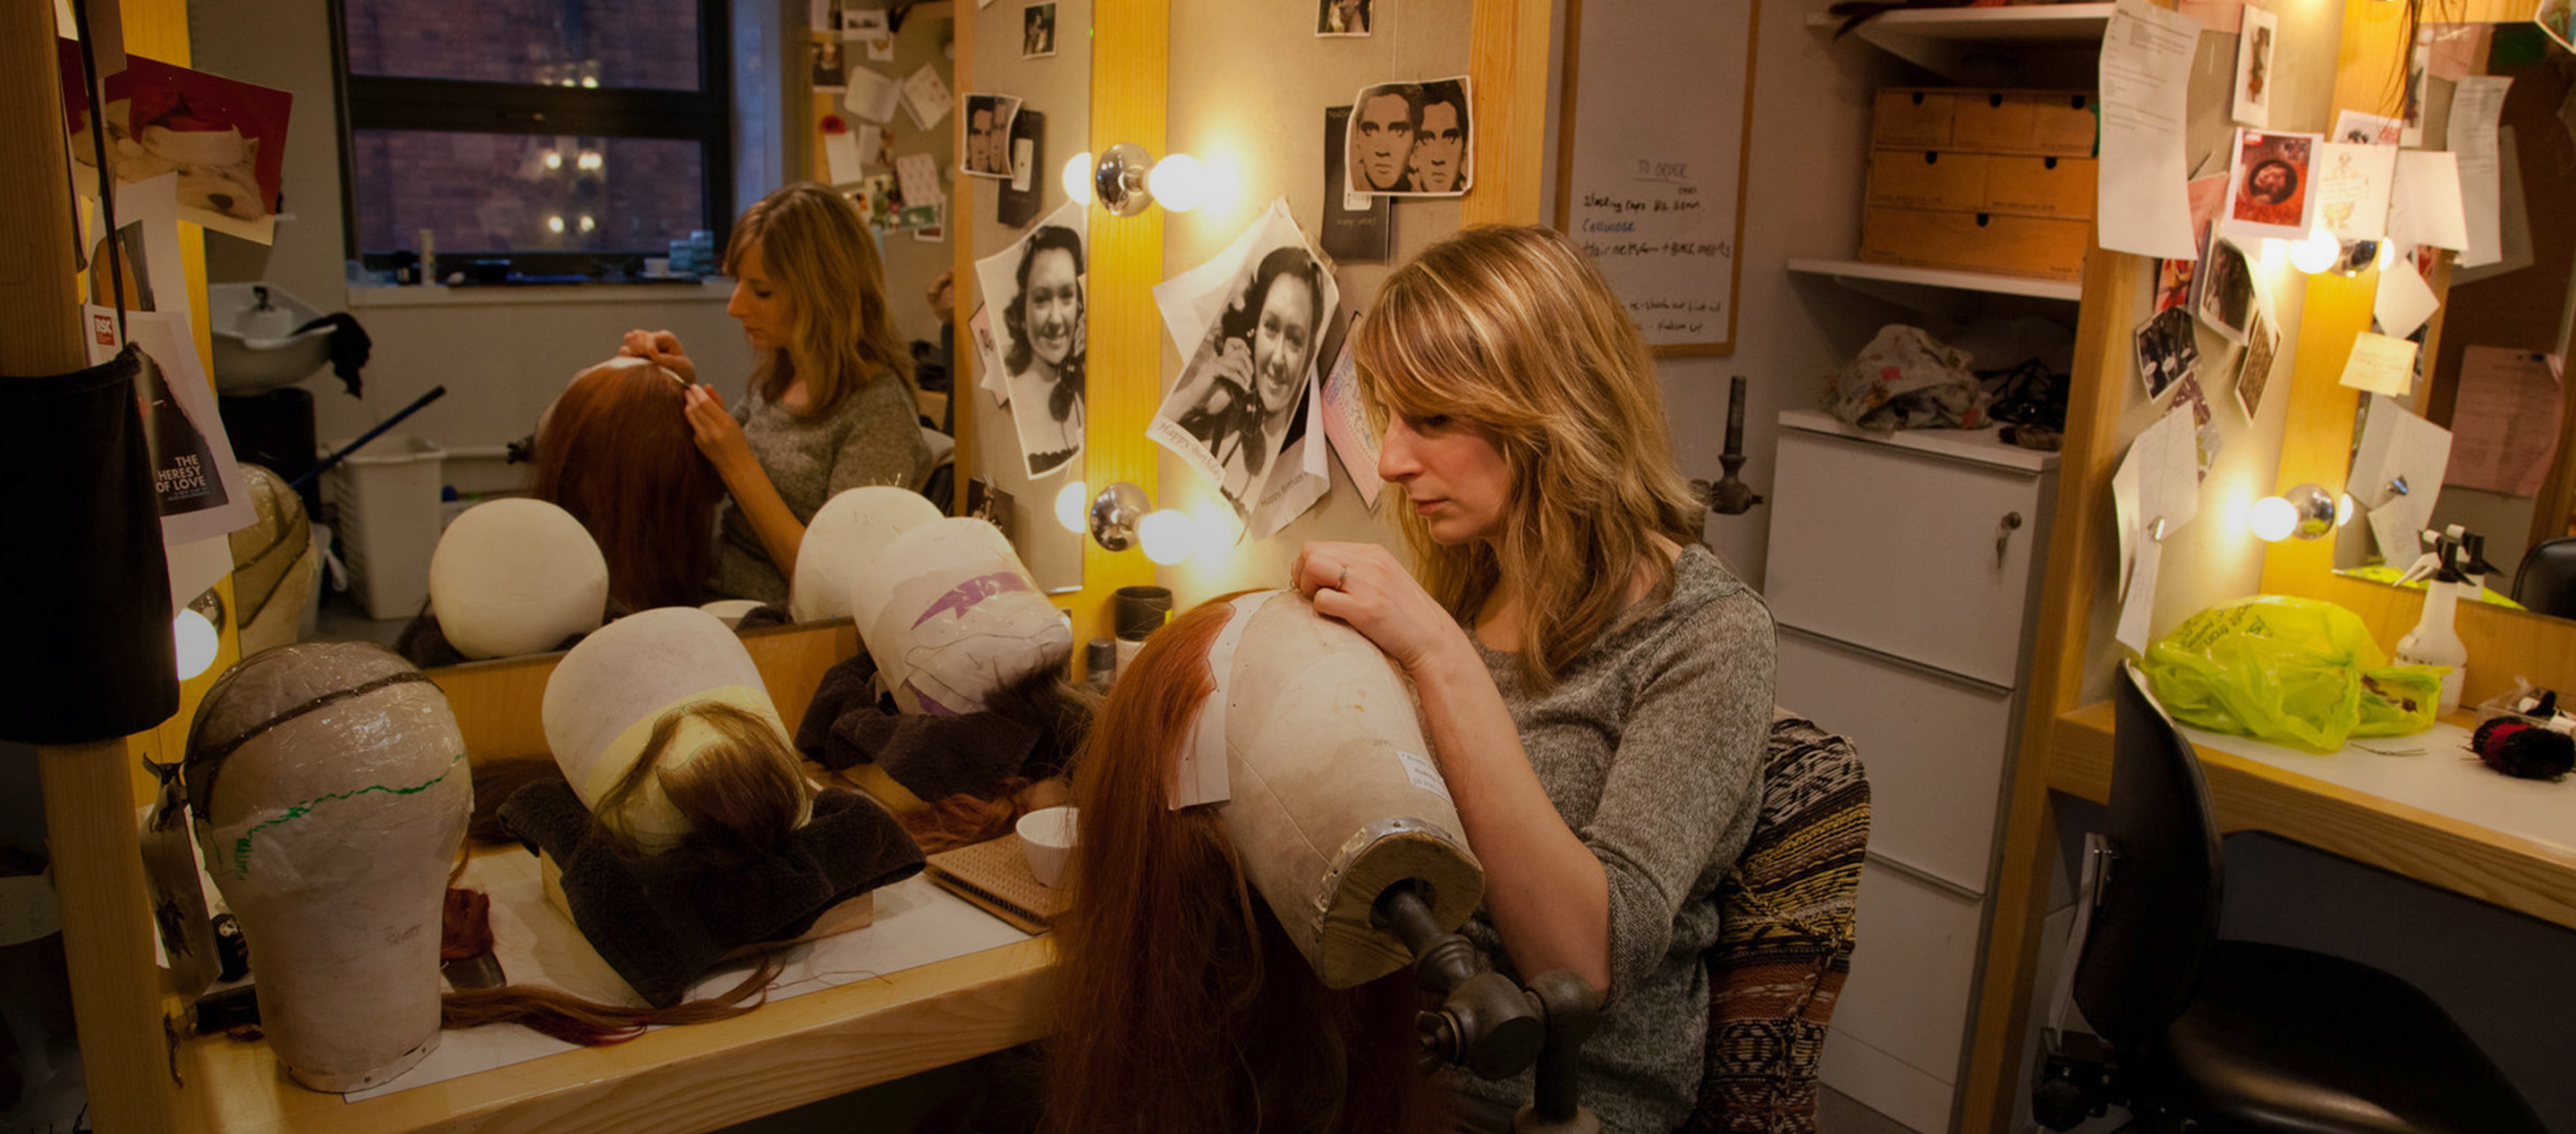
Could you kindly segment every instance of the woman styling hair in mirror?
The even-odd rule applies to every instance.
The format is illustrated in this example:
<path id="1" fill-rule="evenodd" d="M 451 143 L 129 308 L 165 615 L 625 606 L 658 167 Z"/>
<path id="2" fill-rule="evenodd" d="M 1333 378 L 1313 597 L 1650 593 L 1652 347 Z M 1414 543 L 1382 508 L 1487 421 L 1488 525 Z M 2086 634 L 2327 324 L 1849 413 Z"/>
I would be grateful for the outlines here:
<path id="1" fill-rule="evenodd" d="M 783 603 L 806 525 L 825 501 L 843 489 L 876 483 L 920 489 L 930 474 L 930 454 L 921 434 L 908 357 L 894 330 L 877 245 L 853 203 L 820 184 L 798 183 L 781 187 L 744 212 L 731 231 L 723 271 L 737 281 L 726 311 L 739 322 L 760 360 L 743 403 L 729 411 L 699 376 L 678 338 L 668 331 L 629 331 L 620 353 L 655 361 L 686 381 L 684 416 L 699 450 L 714 467 L 732 498 L 720 517 L 709 589 L 714 595 Z"/>
<path id="2" fill-rule="evenodd" d="M 713 466 L 701 456 L 685 416 L 686 388 L 668 371 L 642 359 L 618 357 L 580 373 L 539 421 L 534 496 L 564 508 L 587 528 L 607 561 L 611 599 L 628 611 L 703 602 L 712 556 L 712 514 L 725 489 Z"/>

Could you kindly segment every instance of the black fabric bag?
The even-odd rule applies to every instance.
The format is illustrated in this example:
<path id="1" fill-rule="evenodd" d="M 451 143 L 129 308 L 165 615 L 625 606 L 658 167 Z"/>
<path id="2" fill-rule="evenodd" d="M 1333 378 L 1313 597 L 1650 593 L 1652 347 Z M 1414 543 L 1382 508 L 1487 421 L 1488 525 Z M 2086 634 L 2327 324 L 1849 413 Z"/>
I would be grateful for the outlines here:
<path id="1" fill-rule="evenodd" d="M 151 729 L 176 713 L 179 700 L 168 571 L 145 431 L 133 394 L 140 356 L 130 347 L 114 360 L 72 374 L 0 381 L 0 513 L 12 544 L 0 557 L 0 590 L 17 608 L 0 623 L 0 654 L 23 659 L 17 678 L 0 682 L 0 738 L 31 744 L 72 744 L 107 740 Z"/>

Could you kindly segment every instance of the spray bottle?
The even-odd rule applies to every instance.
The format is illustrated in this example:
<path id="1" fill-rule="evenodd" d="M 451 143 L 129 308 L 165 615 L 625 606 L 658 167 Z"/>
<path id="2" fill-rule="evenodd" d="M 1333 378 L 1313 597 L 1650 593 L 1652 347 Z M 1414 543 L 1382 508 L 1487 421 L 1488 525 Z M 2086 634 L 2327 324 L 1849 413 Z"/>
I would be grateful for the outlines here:
<path id="1" fill-rule="evenodd" d="M 2463 595 L 2476 602 L 2482 597 L 2484 572 L 2494 569 L 2482 559 L 2483 538 L 2453 524 L 2442 532 L 2424 531 L 2420 538 L 2430 550 L 2413 564 L 2400 581 L 2427 580 L 2427 593 L 2420 622 L 2396 645 L 2397 663 L 2450 666 L 2450 673 L 2443 679 L 2437 712 L 2448 713 L 2459 707 L 2467 668 L 2467 651 L 2456 631 L 2456 605 Z"/>

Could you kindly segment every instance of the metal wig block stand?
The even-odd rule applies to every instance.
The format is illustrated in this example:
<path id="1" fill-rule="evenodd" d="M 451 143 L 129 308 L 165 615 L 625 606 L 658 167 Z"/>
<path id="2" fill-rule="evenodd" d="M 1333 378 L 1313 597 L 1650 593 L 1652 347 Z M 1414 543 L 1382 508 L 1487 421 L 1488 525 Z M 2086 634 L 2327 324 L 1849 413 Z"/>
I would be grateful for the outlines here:
<path id="1" fill-rule="evenodd" d="M 1563 969 L 1541 973 L 1525 987 L 1480 966 L 1472 948 L 1461 935 L 1441 931 L 1422 895 L 1411 884 L 1397 884 L 1380 895 L 1374 907 L 1375 921 L 1401 938 L 1415 958 L 1414 972 L 1424 988 L 1444 998 L 1439 1009 L 1421 1013 L 1416 1023 L 1427 1066 L 1456 1065 L 1486 1079 L 1505 1079 L 1536 1063 L 1535 1101 L 1514 1115 L 1515 1134 L 1599 1134 L 1601 1123 L 1578 1100 L 1580 1050 L 1598 1023 L 1601 994 L 1580 977 Z"/>

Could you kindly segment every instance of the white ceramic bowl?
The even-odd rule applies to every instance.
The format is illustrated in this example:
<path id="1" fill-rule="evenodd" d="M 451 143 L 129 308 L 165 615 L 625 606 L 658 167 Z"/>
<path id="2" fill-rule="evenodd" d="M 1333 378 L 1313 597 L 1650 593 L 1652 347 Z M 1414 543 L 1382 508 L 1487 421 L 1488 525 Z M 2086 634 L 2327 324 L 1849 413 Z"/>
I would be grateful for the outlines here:
<path id="1" fill-rule="evenodd" d="M 1078 809 L 1072 806 L 1057 806 L 1030 812 L 1019 820 L 1016 827 L 1031 873 L 1043 885 L 1053 889 L 1059 885 L 1069 853 L 1076 841 Z"/>

